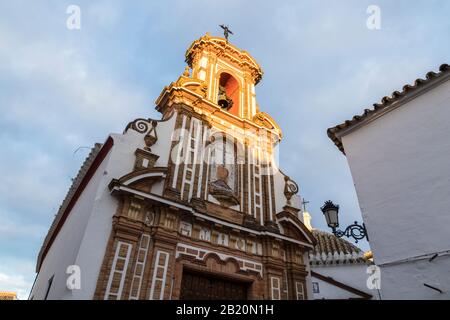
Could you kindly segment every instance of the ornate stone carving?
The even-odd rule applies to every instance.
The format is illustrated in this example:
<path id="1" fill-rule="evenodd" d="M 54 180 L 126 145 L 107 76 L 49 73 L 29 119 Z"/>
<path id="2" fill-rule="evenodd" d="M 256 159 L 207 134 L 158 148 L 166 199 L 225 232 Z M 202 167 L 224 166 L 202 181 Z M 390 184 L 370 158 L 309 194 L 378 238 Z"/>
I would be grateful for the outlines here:
<path id="1" fill-rule="evenodd" d="M 252 75 L 254 83 L 257 84 L 261 79 L 263 75 L 263 71 L 257 62 L 245 51 L 237 48 L 223 39 L 209 36 L 210 35 L 206 35 L 193 42 L 189 49 L 186 52 L 185 57 L 186 64 L 187 62 L 190 67 L 198 65 L 198 61 L 204 49 L 214 52 L 216 56 L 224 58 L 227 62 L 235 65 L 236 66 Z"/>
<path id="2" fill-rule="evenodd" d="M 155 217 L 155 214 L 153 210 L 152 209 L 148 209 L 145 214 L 144 223 L 146 226 L 150 226 L 153 225 Z"/>
<path id="3" fill-rule="evenodd" d="M 287 204 L 290 205 L 291 203 L 290 201 L 293 195 L 297 194 L 298 190 L 299 192 L 298 186 L 294 181 L 289 178 L 291 177 L 286 176 L 284 177 L 285 183 L 284 194 L 287 200 Z"/>
<path id="4" fill-rule="evenodd" d="M 202 227 L 200 230 L 199 237 L 200 240 L 209 241 L 210 241 L 211 237 L 211 233 L 210 229 Z"/>
<path id="5" fill-rule="evenodd" d="M 125 129 L 126 132 L 130 128 L 140 133 L 146 133 L 149 129 L 151 126 L 152 119 L 147 119 L 139 118 L 129 123 Z"/>
<path id="6" fill-rule="evenodd" d="M 146 145 L 146 150 L 150 150 L 150 146 L 151 146 L 156 143 L 157 139 L 158 139 L 157 135 L 156 128 L 158 121 L 156 120 L 139 118 L 129 123 L 125 129 L 125 133 L 128 129 L 132 129 L 142 134 L 145 134 L 144 140 Z"/>
<path id="7" fill-rule="evenodd" d="M 228 246 L 229 242 L 229 238 L 228 234 L 223 233 L 219 233 L 217 239 L 217 243 L 220 245 L 224 246 Z"/>
<path id="8" fill-rule="evenodd" d="M 267 230 L 275 233 L 280 233 L 280 229 L 278 225 L 275 221 L 268 221 L 267 220 L 266 225 Z"/>
<path id="9" fill-rule="evenodd" d="M 246 246 L 245 239 L 241 238 L 237 238 L 236 241 L 236 249 L 241 250 L 239 251 L 244 251 L 246 250 Z"/>
<path id="10" fill-rule="evenodd" d="M 127 215 L 128 215 L 128 217 L 133 219 L 138 220 L 140 215 L 141 209 L 142 206 L 140 202 L 132 201 L 130 204 Z"/>
<path id="11" fill-rule="evenodd" d="M 243 222 L 243 226 L 256 230 L 263 230 L 266 228 L 259 223 L 258 223 L 254 216 L 249 214 L 245 214 L 244 217 Z"/>
<path id="12" fill-rule="evenodd" d="M 265 128 L 276 131 L 280 137 L 282 136 L 282 132 L 280 127 L 278 125 L 273 119 L 271 116 L 264 112 L 256 111 L 258 112 L 254 115 L 252 120 L 258 125 Z"/>
<path id="13" fill-rule="evenodd" d="M 192 224 L 184 221 L 181 221 L 180 224 L 180 232 L 182 235 L 190 237 L 192 233 Z"/>
<path id="14" fill-rule="evenodd" d="M 208 87 L 206 83 L 202 83 L 202 85 L 200 87 L 200 91 L 202 95 L 203 98 L 206 98 Z"/>
<path id="15" fill-rule="evenodd" d="M 140 170 L 154 167 L 157 160 L 158 160 L 159 156 L 152 153 L 147 150 L 137 148 L 135 153 L 136 157 L 134 168 L 134 170 Z"/>
<path id="16" fill-rule="evenodd" d="M 176 219 L 175 215 L 171 213 L 167 213 L 165 217 L 164 224 L 165 227 L 171 229 L 173 229 L 175 225 Z"/>
<path id="17" fill-rule="evenodd" d="M 215 198 L 223 205 L 228 207 L 233 206 L 239 204 L 239 201 L 235 195 L 232 189 L 227 185 L 229 173 L 227 168 L 222 165 L 218 165 L 216 172 L 216 180 L 209 183 L 209 193 Z"/>
<path id="18" fill-rule="evenodd" d="M 190 70 L 189 66 L 186 66 L 184 71 L 183 74 L 184 77 L 190 77 Z"/>
<path id="19" fill-rule="evenodd" d="M 190 203 L 194 209 L 198 212 L 205 213 L 207 212 L 205 203 L 204 199 L 199 198 L 195 197 L 192 197 Z"/>
<path id="20" fill-rule="evenodd" d="M 204 81 L 202 84 L 195 89 L 195 92 L 200 94 L 202 98 L 198 98 L 194 100 L 192 104 L 194 107 L 201 103 L 204 100 L 202 99 L 206 99 L 207 95 L 208 87 L 206 83 Z"/>

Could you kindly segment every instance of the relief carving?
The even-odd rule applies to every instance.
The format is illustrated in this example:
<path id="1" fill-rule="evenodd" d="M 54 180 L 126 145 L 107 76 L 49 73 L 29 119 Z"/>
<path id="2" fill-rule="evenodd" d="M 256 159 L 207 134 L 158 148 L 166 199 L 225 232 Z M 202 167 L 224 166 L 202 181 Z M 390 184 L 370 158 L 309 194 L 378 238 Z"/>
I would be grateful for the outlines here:
<path id="1" fill-rule="evenodd" d="M 152 226 L 154 223 L 155 218 L 155 214 L 153 210 L 152 209 L 148 209 L 145 214 L 144 223 L 147 226 Z"/>
<path id="2" fill-rule="evenodd" d="M 209 193 L 215 198 L 223 205 L 228 207 L 233 206 L 239 204 L 239 201 L 235 195 L 233 190 L 228 184 L 229 172 L 227 168 L 221 164 L 216 167 L 216 180 L 210 182 L 209 187 Z"/>

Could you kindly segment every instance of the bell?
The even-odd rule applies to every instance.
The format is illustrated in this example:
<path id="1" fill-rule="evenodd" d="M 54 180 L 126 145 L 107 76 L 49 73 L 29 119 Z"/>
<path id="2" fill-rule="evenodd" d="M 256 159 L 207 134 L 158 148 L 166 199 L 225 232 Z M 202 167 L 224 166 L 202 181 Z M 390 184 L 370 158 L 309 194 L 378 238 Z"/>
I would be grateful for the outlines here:
<path id="1" fill-rule="evenodd" d="M 228 109 L 229 107 L 229 100 L 225 93 L 221 94 L 220 94 L 218 98 L 218 105 L 222 107 L 223 108 Z"/>
<path id="2" fill-rule="evenodd" d="M 220 86 L 219 86 L 218 105 L 227 110 L 231 108 L 233 103 L 233 102 L 227 95 L 224 87 Z"/>

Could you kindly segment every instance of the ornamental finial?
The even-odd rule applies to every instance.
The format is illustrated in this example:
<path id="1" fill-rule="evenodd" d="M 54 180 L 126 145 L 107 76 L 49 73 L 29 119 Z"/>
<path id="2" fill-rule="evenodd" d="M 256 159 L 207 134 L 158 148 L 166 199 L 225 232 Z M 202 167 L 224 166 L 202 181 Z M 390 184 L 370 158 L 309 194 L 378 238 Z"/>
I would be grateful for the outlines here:
<path id="1" fill-rule="evenodd" d="M 224 31 L 224 36 L 227 42 L 228 42 L 228 38 L 229 34 L 232 34 L 233 36 L 233 32 L 229 29 L 229 26 L 225 25 L 221 24 L 223 25 L 218 25 L 224 30 L 223 33 Z"/>

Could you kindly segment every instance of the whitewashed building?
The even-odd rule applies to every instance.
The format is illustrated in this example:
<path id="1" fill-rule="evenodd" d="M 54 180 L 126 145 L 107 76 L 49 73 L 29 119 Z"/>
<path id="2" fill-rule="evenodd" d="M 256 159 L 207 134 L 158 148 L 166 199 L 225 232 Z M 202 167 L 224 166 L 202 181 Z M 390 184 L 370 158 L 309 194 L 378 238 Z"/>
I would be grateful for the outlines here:
<path id="1" fill-rule="evenodd" d="M 405 85 L 401 91 L 394 91 L 391 97 L 385 97 L 370 110 L 366 109 L 363 114 L 328 130 L 328 135 L 347 158 L 353 178 L 360 206 L 369 237 L 375 264 L 381 268 L 381 290 L 383 299 L 450 299 L 450 293 L 450 88 L 450 66 L 444 63 L 437 73 L 429 72 L 424 79 L 417 79 L 413 85 Z"/>

